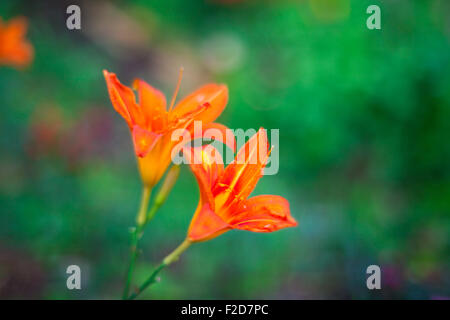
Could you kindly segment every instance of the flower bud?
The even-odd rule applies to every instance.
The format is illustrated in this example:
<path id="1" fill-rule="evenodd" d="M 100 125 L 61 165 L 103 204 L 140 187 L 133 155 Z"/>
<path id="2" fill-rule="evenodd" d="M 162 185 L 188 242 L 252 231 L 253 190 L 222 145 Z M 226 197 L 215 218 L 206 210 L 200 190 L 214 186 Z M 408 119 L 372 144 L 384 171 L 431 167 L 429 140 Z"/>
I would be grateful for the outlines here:
<path id="1" fill-rule="evenodd" d="M 165 202 L 171 190 L 175 184 L 178 178 L 180 171 L 180 166 L 178 165 L 174 165 L 168 170 L 167 175 L 162 185 L 160 190 L 157 195 L 154 202 L 160 205 Z"/>

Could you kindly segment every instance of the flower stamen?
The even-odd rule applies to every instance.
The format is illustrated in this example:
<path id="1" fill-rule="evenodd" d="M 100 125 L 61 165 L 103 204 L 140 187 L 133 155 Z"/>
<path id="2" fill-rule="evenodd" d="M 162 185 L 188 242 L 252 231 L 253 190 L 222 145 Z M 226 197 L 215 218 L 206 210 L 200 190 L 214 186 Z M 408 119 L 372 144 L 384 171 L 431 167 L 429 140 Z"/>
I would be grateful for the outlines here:
<path id="1" fill-rule="evenodd" d="M 184 69 L 185 68 L 181 67 L 179 73 L 179 75 L 177 85 L 173 95 L 172 98 L 170 106 L 168 110 L 168 112 L 172 112 L 171 111 L 173 107 L 179 90 L 183 74 Z"/>

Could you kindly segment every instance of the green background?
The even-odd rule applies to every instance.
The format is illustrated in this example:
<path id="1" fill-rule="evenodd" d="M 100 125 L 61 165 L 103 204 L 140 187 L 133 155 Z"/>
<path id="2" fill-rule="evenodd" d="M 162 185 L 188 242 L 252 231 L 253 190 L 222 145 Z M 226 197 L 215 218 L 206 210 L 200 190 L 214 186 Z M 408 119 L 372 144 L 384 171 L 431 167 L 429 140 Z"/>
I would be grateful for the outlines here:
<path id="1" fill-rule="evenodd" d="M 450 297 L 450 220 L 450 26 L 448 1 L 313 0 L 307 1 L 157 1 L 80 1 L 82 30 L 66 29 L 66 7 L 75 1 L 5 1 L 0 2 L 0 15 L 4 20 L 21 14 L 29 18 L 28 38 L 36 50 L 32 65 L 24 70 L 0 66 L 0 298 L 87 299 L 120 298 L 128 256 L 129 234 L 139 202 L 141 186 L 128 129 L 122 118 L 114 111 L 108 98 L 102 68 L 116 73 L 122 82 L 129 85 L 136 76 L 144 79 L 171 97 L 181 65 L 185 68 L 180 97 L 206 82 L 227 83 L 230 93 L 229 104 L 218 121 L 232 128 L 280 128 L 280 173 L 262 178 L 253 194 L 278 194 L 287 198 L 299 226 L 266 235 L 234 230 L 213 240 L 192 246 L 177 263 L 161 273 L 161 282 L 143 294 L 142 298 L 165 299 L 265 298 L 270 299 L 350 298 L 355 299 L 436 299 Z M 195 178 L 185 166 L 170 197 L 145 232 L 136 271 L 136 283 L 143 282 L 155 265 L 182 241 L 199 198 Z M 74 263 L 82 269 L 82 290 L 67 290 L 65 268 Z M 382 289 L 369 291 L 366 286 L 366 268 L 373 263 L 382 269 Z M 366 8 L 373 3 L 381 7 L 382 30 L 368 30 Z"/>

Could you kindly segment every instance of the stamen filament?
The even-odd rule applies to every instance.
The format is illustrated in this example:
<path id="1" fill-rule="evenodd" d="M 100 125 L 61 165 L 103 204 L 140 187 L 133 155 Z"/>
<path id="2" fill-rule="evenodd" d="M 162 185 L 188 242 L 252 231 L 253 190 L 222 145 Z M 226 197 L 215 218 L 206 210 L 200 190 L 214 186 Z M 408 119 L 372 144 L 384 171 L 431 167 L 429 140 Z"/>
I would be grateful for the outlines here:
<path id="1" fill-rule="evenodd" d="M 179 75 L 177 85 L 173 95 L 172 98 L 170 106 L 168 112 L 172 112 L 171 111 L 173 107 L 179 90 L 183 74 L 184 69 L 185 68 L 181 67 L 179 73 Z"/>

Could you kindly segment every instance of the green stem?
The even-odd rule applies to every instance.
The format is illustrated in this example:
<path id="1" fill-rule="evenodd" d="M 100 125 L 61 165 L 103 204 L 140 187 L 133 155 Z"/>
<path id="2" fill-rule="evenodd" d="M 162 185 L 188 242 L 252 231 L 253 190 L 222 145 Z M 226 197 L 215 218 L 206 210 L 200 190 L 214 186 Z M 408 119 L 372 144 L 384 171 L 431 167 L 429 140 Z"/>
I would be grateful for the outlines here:
<path id="1" fill-rule="evenodd" d="M 157 276 L 160 271 L 164 268 L 168 266 L 172 263 L 178 260 L 179 256 L 192 244 L 188 239 L 185 239 L 183 243 L 177 247 L 174 251 L 164 258 L 162 263 L 157 267 L 146 281 L 138 288 L 136 292 L 132 293 L 128 299 L 132 300 L 139 296 L 146 288 L 153 284 L 157 282 Z"/>
<path id="2" fill-rule="evenodd" d="M 126 278 L 125 286 L 123 292 L 122 299 L 126 299 L 129 294 L 129 290 L 132 279 L 134 268 L 135 263 L 137 256 L 137 250 L 138 242 L 141 236 L 143 228 L 145 224 L 146 218 L 146 213 L 151 193 L 151 188 L 147 186 L 143 186 L 142 195 L 140 207 L 136 219 L 136 225 L 131 234 L 131 239 L 130 256 Z"/>
<path id="3" fill-rule="evenodd" d="M 146 217 L 145 224 L 143 225 L 145 225 L 151 221 L 163 203 L 158 201 L 155 201 L 149 211 Z"/>
<path id="4" fill-rule="evenodd" d="M 128 300 L 133 300 L 149 286 L 154 283 L 157 282 L 156 277 L 161 270 L 167 266 L 163 263 L 161 263 L 153 272 L 149 278 L 138 288 L 136 292 L 132 293 L 129 297 Z"/>
<path id="5" fill-rule="evenodd" d="M 179 175 L 180 169 L 179 165 L 174 165 L 169 169 L 163 182 L 157 194 L 154 198 L 153 204 L 145 218 L 145 225 L 152 220 L 156 213 L 165 202 L 167 199 L 174 185 L 177 180 Z"/>
<path id="6" fill-rule="evenodd" d="M 146 215 L 148 207 L 148 203 L 150 198 L 151 192 L 151 188 L 147 186 L 144 185 L 142 192 L 142 195 L 140 207 L 136 218 L 137 226 L 143 226 L 145 223 L 146 219 Z"/>
<path id="7" fill-rule="evenodd" d="M 193 243 L 187 239 L 185 239 L 175 250 L 164 258 L 163 263 L 163 264 L 168 265 L 178 260 L 179 256 Z"/>

